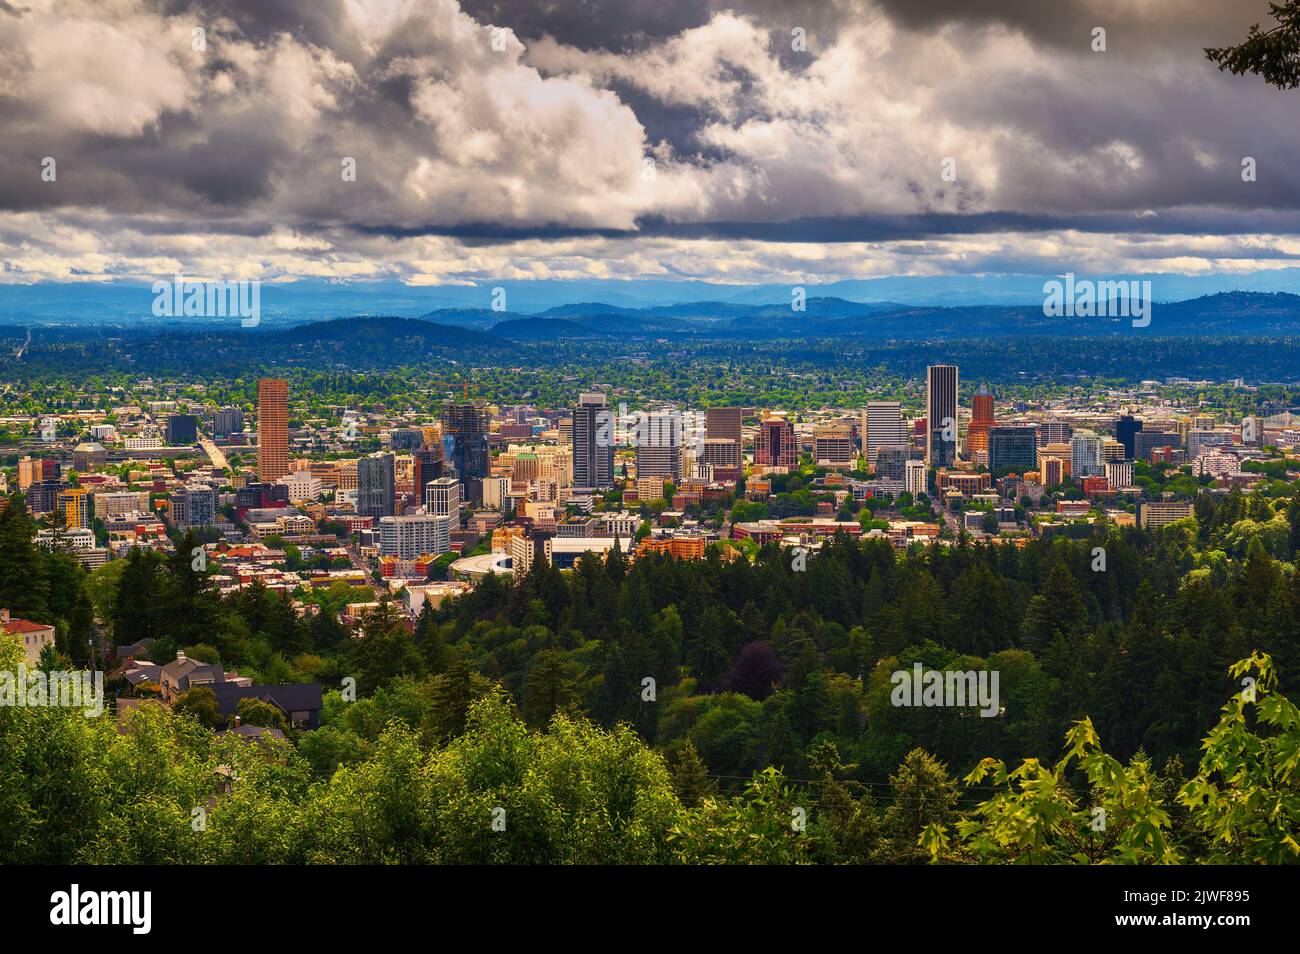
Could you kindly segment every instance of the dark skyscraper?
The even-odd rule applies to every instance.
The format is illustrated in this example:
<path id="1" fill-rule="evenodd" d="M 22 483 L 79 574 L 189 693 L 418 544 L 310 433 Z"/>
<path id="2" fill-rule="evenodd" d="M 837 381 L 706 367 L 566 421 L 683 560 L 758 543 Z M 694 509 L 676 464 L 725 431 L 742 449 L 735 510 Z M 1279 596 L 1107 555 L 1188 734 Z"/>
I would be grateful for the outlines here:
<path id="1" fill-rule="evenodd" d="M 927 463 L 933 466 L 948 466 L 954 463 L 957 457 L 958 367 L 950 365 L 935 365 L 927 368 L 927 438 L 926 455 Z"/>
<path id="2" fill-rule="evenodd" d="M 1129 460 L 1136 460 L 1136 434 L 1143 430 L 1143 423 L 1130 415 L 1123 415 L 1116 421 L 1116 440 L 1124 446 L 1125 458 Z"/>
<path id="3" fill-rule="evenodd" d="M 31 483 L 26 492 L 26 500 L 29 511 L 33 514 L 43 514 L 52 512 L 56 509 L 59 492 L 67 488 L 68 484 L 57 479 L 48 479 Z"/>
<path id="4" fill-rule="evenodd" d="M 175 414 L 169 416 L 166 421 L 165 437 L 166 443 L 170 446 L 182 446 L 194 444 L 197 440 L 197 419 L 194 415 L 184 414 Z"/>
<path id="5" fill-rule="evenodd" d="M 480 404 L 447 402 L 443 409 L 443 424 L 444 444 L 450 444 L 446 460 L 455 468 L 455 476 L 462 482 L 466 499 L 479 502 L 482 498 L 482 480 L 490 473 L 490 457 L 487 444 L 488 420 L 486 408 Z"/>
<path id="6" fill-rule="evenodd" d="M 357 500 L 356 511 L 359 516 L 368 516 L 376 518 L 394 515 L 395 475 L 395 461 L 393 455 L 385 453 L 380 453 L 359 459 L 357 469 Z"/>
<path id="7" fill-rule="evenodd" d="M 706 437 L 702 450 L 702 461 L 715 466 L 715 476 L 719 479 L 739 479 L 743 464 L 743 420 L 746 409 L 739 407 L 714 407 L 706 410 Z"/>
<path id="8" fill-rule="evenodd" d="M 706 410 L 706 438 L 711 439 L 727 439 L 736 442 L 739 446 L 742 442 L 744 409 L 739 407 L 714 407 Z"/>
<path id="9" fill-rule="evenodd" d="M 987 432 L 988 466 L 990 470 L 1009 467 L 1032 469 L 1037 467 L 1038 427 L 1031 425 L 993 425 Z"/>
<path id="10" fill-rule="evenodd" d="M 441 442 L 431 447 L 422 447 L 414 450 L 413 483 L 417 501 L 423 502 L 427 484 L 443 476 L 444 463 Z"/>
<path id="11" fill-rule="evenodd" d="M 607 399 L 603 393 L 582 393 L 572 413 L 572 439 L 573 485 L 575 489 L 603 490 L 613 486 L 613 450 L 614 430 L 611 411 L 606 407 Z"/>

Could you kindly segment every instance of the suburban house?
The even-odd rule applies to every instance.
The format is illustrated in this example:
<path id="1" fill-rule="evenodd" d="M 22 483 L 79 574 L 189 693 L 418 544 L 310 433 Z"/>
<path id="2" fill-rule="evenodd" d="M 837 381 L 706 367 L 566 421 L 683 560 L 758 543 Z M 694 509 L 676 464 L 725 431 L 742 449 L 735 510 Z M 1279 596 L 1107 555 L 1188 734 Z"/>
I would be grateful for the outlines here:
<path id="1" fill-rule="evenodd" d="M 124 660 L 129 659 L 150 659 L 150 648 L 155 640 L 149 636 L 131 644 L 117 647 L 114 654 L 116 659 Z"/>
<path id="2" fill-rule="evenodd" d="M 282 740 L 286 737 L 280 729 L 272 727 L 264 727 L 248 724 L 241 724 L 239 716 L 235 715 L 231 728 L 217 731 L 217 735 L 233 735 L 247 739 L 261 741 L 269 739 L 276 740 Z"/>
<path id="3" fill-rule="evenodd" d="M 17 639 L 24 648 L 27 665 L 36 665 L 45 646 L 53 646 L 55 642 L 55 627 L 17 618 L 11 618 L 9 610 L 5 608 L 0 608 L 0 630 Z"/>
<path id="4" fill-rule="evenodd" d="M 134 688 L 140 686 L 143 682 L 148 682 L 156 686 L 160 685 L 162 667 L 146 660 L 136 661 L 132 659 L 125 663 L 110 674 L 110 678 L 121 675 L 129 685 Z"/>
<path id="5" fill-rule="evenodd" d="M 207 663 L 187 657 L 184 651 L 178 651 L 175 660 L 162 666 L 159 675 L 159 685 L 163 700 L 170 704 L 191 688 L 202 686 L 213 688 L 219 685 L 251 686 L 251 678 L 240 676 L 236 673 L 224 671 L 221 666 Z"/>
<path id="6" fill-rule="evenodd" d="M 323 702 L 322 690 L 319 683 L 242 686 L 235 683 L 227 682 L 209 686 L 214 693 L 220 712 L 233 722 L 240 699 L 248 698 L 258 699 L 276 706 L 284 715 L 287 723 L 291 728 L 314 729 L 319 726 Z"/>

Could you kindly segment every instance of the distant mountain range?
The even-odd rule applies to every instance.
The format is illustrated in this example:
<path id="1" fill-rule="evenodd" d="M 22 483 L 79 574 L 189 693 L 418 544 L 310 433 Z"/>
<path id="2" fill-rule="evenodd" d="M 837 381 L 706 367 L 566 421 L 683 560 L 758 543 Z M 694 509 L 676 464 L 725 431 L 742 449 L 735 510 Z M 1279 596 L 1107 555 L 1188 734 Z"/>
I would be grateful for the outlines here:
<path id="1" fill-rule="evenodd" d="M 745 308 L 789 306 L 796 287 L 810 299 L 877 307 L 1038 307 L 1044 298 L 1043 286 L 1053 275 L 955 275 L 947 276 L 904 276 L 803 283 L 724 284 L 685 280 L 484 280 L 474 284 L 422 285 L 392 281 L 331 281 L 316 279 L 263 282 L 260 291 L 262 325 L 298 324 L 356 315 L 416 317 L 459 311 L 478 313 L 486 319 L 474 325 L 485 329 L 500 321 L 535 315 L 560 318 L 589 317 L 598 303 L 602 313 L 621 316 L 633 312 L 644 318 L 679 316 L 675 309 L 686 307 L 694 319 L 738 317 Z M 0 283 L 0 324 L 47 325 L 56 324 L 159 325 L 152 311 L 154 296 L 149 283 L 121 281 L 20 284 Z M 1150 280 L 1154 299 L 1163 302 L 1180 302 L 1227 292 L 1282 292 L 1300 295 L 1300 267 L 1241 275 L 1184 275 L 1170 274 L 1089 276 L 1114 280 Z M 507 315 L 489 311 L 503 297 Z M 205 323 L 203 319 L 190 319 L 190 325 Z M 169 283 L 174 276 L 158 276 Z"/>
<path id="2" fill-rule="evenodd" d="M 1150 327 L 1134 329 L 1128 319 L 1046 317 L 1041 306 L 924 307 L 814 297 L 797 313 L 786 306 L 708 302 L 635 308 L 607 303 L 567 304 L 529 317 L 480 309 L 443 309 L 418 317 L 362 315 L 301 324 L 242 328 L 238 320 L 198 327 L 180 324 L 0 325 L 0 382 L 57 374 L 91 375 L 112 371 L 140 374 L 196 373 L 237 378 L 276 368 L 345 373 L 438 365 L 536 367 L 588 360 L 597 363 L 674 353 L 680 359 L 776 361 L 813 368 L 874 367 L 916 378 L 935 361 L 954 361 L 975 377 L 996 381 L 1065 381 L 1096 376 L 1122 380 L 1187 376 L 1212 380 L 1295 381 L 1300 373 L 1300 295 L 1235 292 L 1154 306 Z"/>
<path id="3" fill-rule="evenodd" d="M 1103 335 L 1182 336 L 1300 336 L 1300 296 L 1284 293 L 1233 292 L 1217 294 L 1180 302 L 1153 304 L 1150 326 L 1137 328 L 1128 317 L 1045 316 L 1043 306 L 912 306 L 886 302 L 859 303 L 837 298 L 810 298 L 799 312 L 786 305 L 742 305 L 731 303 L 705 302 L 640 309 L 621 308 L 603 303 L 561 306 L 526 318 L 507 318 L 487 310 L 440 310 L 423 315 L 425 321 L 482 330 L 498 338 L 521 341 L 554 338 L 645 337 L 668 338 L 740 338 L 750 340 L 787 340 L 848 337 L 902 340 L 985 338 L 1014 335 L 1081 336 Z"/>
<path id="4" fill-rule="evenodd" d="M 361 353 L 368 362 L 397 363 L 426 354 L 454 357 L 457 352 L 510 352 L 518 345 L 555 340 L 795 341 L 819 339 L 921 341 L 996 340 L 1013 337 L 1300 337 L 1300 296 L 1284 293 L 1232 292 L 1154 306 L 1149 327 L 1135 328 L 1129 318 L 1051 317 L 1040 306 L 918 306 L 887 302 L 861 303 L 838 298 L 809 298 L 801 312 L 785 305 L 703 302 L 635 308 L 600 302 L 567 304 L 525 317 L 484 309 L 441 309 L 416 317 L 359 315 L 294 325 L 263 324 L 245 330 L 236 319 L 196 327 L 173 320 L 152 325 L 33 326 L 0 323 L 0 340 L 15 354 L 31 329 L 35 336 L 28 355 L 33 358 L 43 346 L 89 342 L 144 358 L 171 352 L 200 353 L 211 360 L 247 361 L 259 355 L 291 364 L 349 364 Z"/>

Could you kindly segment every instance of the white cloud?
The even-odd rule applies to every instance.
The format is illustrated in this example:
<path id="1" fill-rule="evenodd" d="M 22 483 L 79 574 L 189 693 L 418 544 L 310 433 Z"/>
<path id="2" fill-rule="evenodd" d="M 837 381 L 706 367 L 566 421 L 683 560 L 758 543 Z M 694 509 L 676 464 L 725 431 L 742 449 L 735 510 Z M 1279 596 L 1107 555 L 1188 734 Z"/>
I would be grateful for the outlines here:
<path id="1" fill-rule="evenodd" d="M 1084 214 L 1110 210 L 1139 230 L 1190 208 L 1212 225 L 1220 209 L 1295 207 L 1291 156 L 1300 143 L 1285 96 L 1259 97 L 1184 51 L 1130 56 L 1046 47 L 1011 26 L 958 23 L 908 30 L 863 0 L 852 17 L 813 35 L 806 54 L 789 50 L 789 26 L 730 11 L 628 53 L 580 48 L 544 38 L 525 44 L 507 25 L 476 21 L 453 0 L 344 0 L 327 30 L 296 33 L 192 13 L 165 16 L 147 0 L 24 0 L 22 16 L 0 14 L 0 109 L 10 136 L 0 163 L 2 281 L 146 275 L 157 267 L 282 276 L 401 277 L 411 281 L 468 281 L 484 276 L 694 275 L 749 281 L 772 274 L 839 276 L 976 270 L 1005 261 L 1099 263 L 1163 262 L 1189 270 L 1287 259 L 1280 240 L 1148 235 L 1143 242 L 1069 229 L 820 245 L 787 242 L 781 224 L 801 219 L 987 213 L 1055 216 L 1067 226 Z M 718 223 L 777 224 L 770 241 L 667 238 L 645 225 L 662 219 L 675 226 Z M 418 233 L 474 226 L 562 234 L 483 247 Z M 1245 151 L 1260 158 L 1261 180 L 1244 191 L 1238 163 Z M 39 182 L 39 158 L 59 158 L 58 183 Z M 624 231 L 628 238 L 568 237 L 568 230 Z M 191 49 L 192 30 L 203 24 L 208 50 Z M 340 175 L 342 158 L 356 159 L 357 181 Z M 945 158 L 955 160 L 956 182 L 940 177 Z"/>
<path id="2" fill-rule="evenodd" d="M 0 91 L 6 99 L 23 104 L 33 122 L 20 124 L 32 135 L 45 126 L 97 135 L 137 136 L 155 127 L 164 112 L 182 110 L 194 103 L 201 80 L 185 61 L 191 35 L 176 22 L 165 22 L 147 13 L 141 5 L 126 3 L 57 3 L 46 1 L 21 4 L 25 11 L 22 16 L 0 16 Z"/>

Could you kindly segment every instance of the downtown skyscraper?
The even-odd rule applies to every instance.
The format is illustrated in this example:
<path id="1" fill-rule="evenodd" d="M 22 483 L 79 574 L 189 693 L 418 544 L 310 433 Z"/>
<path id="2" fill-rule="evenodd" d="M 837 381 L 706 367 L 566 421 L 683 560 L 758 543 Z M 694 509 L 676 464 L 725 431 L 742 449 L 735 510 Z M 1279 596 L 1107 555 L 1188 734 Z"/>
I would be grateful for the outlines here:
<path id="1" fill-rule="evenodd" d="M 214 419 L 213 436 L 218 439 L 227 438 L 234 434 L 242 433 L 244 429 L 244 419 L 243 410 L 238 407 L 226 407 L 216 411 Z"/>
<path id="2" fill-rule="evenodd" d="M 798 450 L 792 423 L 783 417 L 774 415 L 761 420 L 755 446 L 755 463 L 762 466 L 794 468 L 798 461 Z"/>
<path id="3" fill-rule="evenodd" d="M 482 480 L 490 473 L 490 457 L 487 440 L 488 428 L 488 414 L 484 405 L 473 403 L 457 403 L 448 401 L 443 408 L 443 437 L 446 450 L 446 463 L 454 467 L 454 476 L 462 482 L 466 500 L 482 501 Z"/>
<path id="4" fill-rule="evenodd" d="M 713 407 L 706 410 L 706 438 L 714 440 L 723 439 L 734 441 L 738 445 L 742 444 L 743 434 L 744 407 Z"/>
<path id="5" fill-rule="evenodd" d="M 264 483 L 272 482 L 288 473 L 289 465 L 287 402 L 288 390 L 287 381 L 283 379 L 261 379 L 258 386 L 258 480 Z"/>
<path id="6" fill-rule="evenodd" d="M 417 502 L 423 501 L 429 483 L 442 477 L 444 467 L 442 444 L 440 440 L 434 444 L 417 448 L 413 452 L 413 489 Z"/>
<path id="7" fill-rule="evenodd" d="M 987 466 L 991 469 L 1014 467 L 1023 470 L 1031 470 L 1038 466 L 1038 428 L 1031 424 L 995 425 L 985 430 L 983 452 L 987 458 Z"/>
<path id="8" fill-rule="evenodd" d="M 950 466 L 957 460 L 957 428 L 958 368 L 954 365 L 934 365 L 927 368 L 927 393 L 926 400 L 927 420 L 926 463 L 932 466 Z"/>
<path id="9" fill-rule="evenodd" d="M 1126 460 L 1134 460 L 1136 456 L 1136 436 L 1143 428 L 1143 422 L 1128 414 L 1118 417 L 1115 428 L 1116 440 L 1124 446 Z"/>
<path id="10" fill-rule="evenodd" d="M 982 383 L 972 399 L 972 418 L 968 427 L 967 441 L 971 461 L 980 462 L 981 453 L 987 458 L 989 449 L 989 430 L 996 425 L 995 408 L 995 395 Z"/>
<path id="11" fill-rule="evenodd" d="M 605 393 L 585 392 L 579 395 L 578 402 L 572 413 L 572 479 L 575 490 L 603 490 L 613 487 L 614 431 L 612 413 L 608 408 Z"/>
<path id="12" fill-rule="evenodd" d="M 654 412 L 642 412 L 637 421 L 633 441 L 635 449 L 637 477 L 661 477 L 675 482 L 682 477 L 682 435 L 681 418 L 676 412 L 666 410 Z"/>
<path id="13" fill-rule="evenodd" d="M 908 447 L 908 435 L 903 420 L 901 403 L 897 401 L 871 401 L 863 415 L 863 449 L 869 466 L 875 467 L 880 449 L 885 447 L 904 448 Z"/>
<path id="14" fill-rule="evenodd" d="M 357 496 L 356 511 L 358 515 L 377 518 L 394 515 L 395 491 L 395 460 L 392 454 L 380 452 L 360 459 L 357 464 Z"/>

